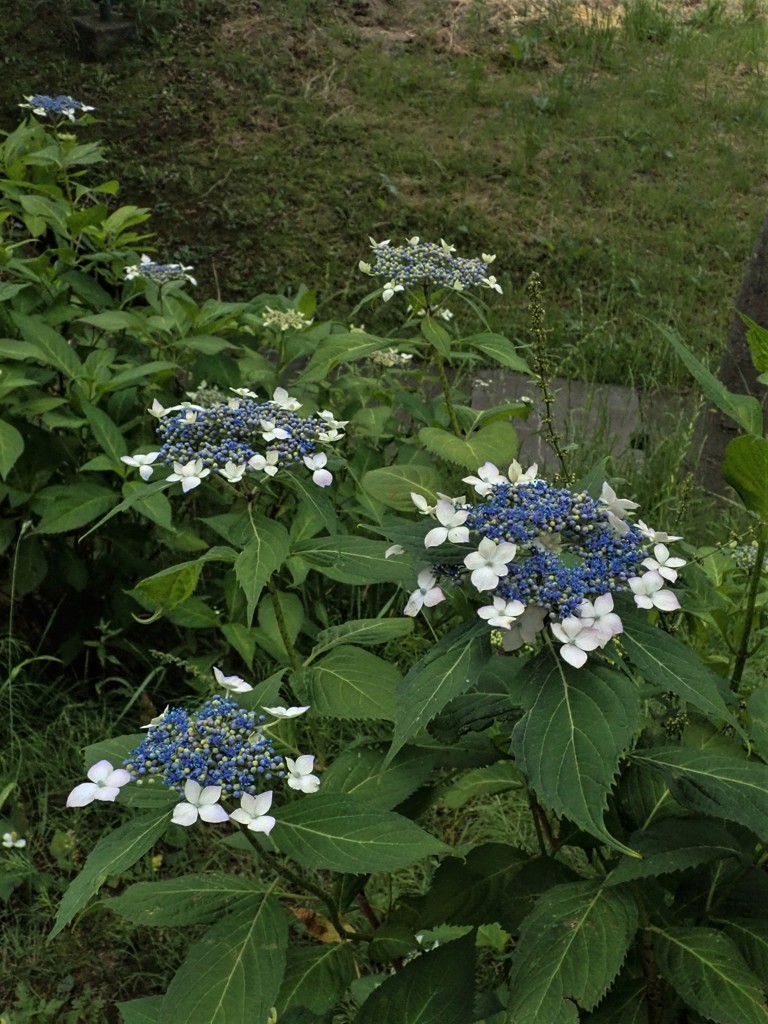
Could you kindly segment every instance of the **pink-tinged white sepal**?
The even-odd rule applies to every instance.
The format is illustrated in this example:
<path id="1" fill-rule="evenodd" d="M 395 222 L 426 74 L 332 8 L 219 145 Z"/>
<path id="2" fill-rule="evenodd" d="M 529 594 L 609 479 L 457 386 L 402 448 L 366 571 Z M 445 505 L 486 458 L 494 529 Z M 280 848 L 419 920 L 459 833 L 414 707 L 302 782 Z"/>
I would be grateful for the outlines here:
<path id="1" fill-rule="evenodd" d="M 649 610 L 655 607 L 663 611 L 674 611 L 679 610 L 680 606 L 677 596 L 671 591 L 663 589 L 665 580 L 657 570 L 650 570 L 641 577 L 631 577 L 627 581 L 634 595 L 634 600 L 638 607 Z"/>
<path id="2" fill-rule="evenodd" d="M 670 582 L 675 582 L 678 576 L 677 569 L 682 567 L 686 564 L 686 560 L 676 557 L 671 557 L 669 550 L 664 543 L 655 544 L 654 551 L 654 557 L 648 557 L 643 560 L 642 565 L 651 570 L 655 570 L 666 580 Z"/>
<path id="3" fill-rule="evenodd" d="M 124 768 L 114 769 L 111 763 L 106 760 L 101 760 L 88 769 L 87 776 L 90 782 L 80 784 L 72 790 L 67 799 L 66 806 L 71 807 L 85 806 L 94 800 L 107 801 L 114 801 L 118 795 L 120 788 L 131 781 L 131 776 Z"/>
<path id="4" fill-rule="evenodd" d="M 509 630 L 513 625 L 525 612 L 525 606 L 518 600 L 508 601 L 501 597 L 495 596 L 492 605 L 482 607 L 478 609 L 478 615 L 487 621 L 490 627 Z"/>
<path id="5" fill-rule="evenodd" d="M 319 789 L 320 783 L 319 776 L 312 774 L 314 763 L 314 755 L 301 755 L 294 760 L 288 757 L 285 759 L 288 770 L 287 783 L 290 788 L 305 793 L 314 793 Z"/>

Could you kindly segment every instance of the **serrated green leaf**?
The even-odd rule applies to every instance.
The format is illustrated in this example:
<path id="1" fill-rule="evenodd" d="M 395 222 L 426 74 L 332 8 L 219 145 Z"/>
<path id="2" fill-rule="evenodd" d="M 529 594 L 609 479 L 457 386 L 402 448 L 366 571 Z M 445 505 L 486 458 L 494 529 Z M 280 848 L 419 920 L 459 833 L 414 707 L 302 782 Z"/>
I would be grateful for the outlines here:
<path id="1" fill-rule="evenodd" d="M 290 476 L 290 486 L 297 493 L 302 504 L 310 506 L 324 525 L 328 533 L 334 536 L 338 531 L 338 519 L 332 501 L 313 483 L 309 483 L 302 477 L 296 474 Z"/>
<path id="2" fill-rule="evenodd" d="M 611 846 L 632 856 L 634 852 L 609 834 L 603 820 L 608 795 L 618 770 L 619 760 L 629 747 L 640 717 L 640 701 L 634 684 L 624 675 L 588 664 L 575 670 L 546 649 L 530 662 L 527 692 L 531 697 L 526 712 L 512 732 L 512 748 L 517 764 L 543 803 Z"/>
<path id="3" fill-rule="evenodd" d="M 422 660 L 413 665 L 398 687 L 396 699 L 394 732 L 388 760 L 392 759 L 399 750 L 457 695 L 472 686 L 490 656 L 487 630 L 480 624 L 470 623 L 440 639 Z"/>
<path id="4" fill-rule="evenodd" d="M 242 1024 L 246 1020 L 266 1022 L 277 997 L 283 977 L 288 931 L 286 916 L 276 899 L 267 893 L 253 897 L 218 922 L 192 948 L 168 988 L 163 1006 L 163 1024 Z"/>
<path id="5" fill-rule="evenodd" d="M 449 431 L 435 427 L 424 427 L 419 432 L 419 441 L 430 451 L 447 461 L 467 469 L 475 471 L 487 461 L 505 465 L 515 458 L 519 447 L 516 429 L 510 423 L 498 421 L 482 427 L 465 439 L 460 438 Z"/>
<path id="6" fill-rule="evenodd" d="M 768 438 L 762 437 L 742 436 L 733 439 L 726 446 L 722 472 L 725 479 L 737 492 L 747 508 L 760 517 L 764 524 L 768 524 Z"/>
<path id="7" fill-rule="evenodd" d="M 373 498 L 390 508 L 400 511 L 414 512 L 414 505 L 410 495 L 413 491 L 423 496 L 432 506 L 439 500 L 437 492 L 442 489 L 441 476 L 434 467 L 410 463 L 406 465 L 395 465 L 372 470 L 364 474 L 361 481 L 363 489 Z"/>
<path id="8" fill-rule="evenodd" d="M 360 331 L 330 335 L 319 344 L 306 367 L 297 379 L 297 386 L 320 382 L 326 379 L 331 371 L 337 366 L 346 363 L 357 361 L 378 350 L 392 346 L 392 340 L 375 337 Z"/>
<path id="9" fill-rule="evenodd" d="M 10 424 L 4 421 L 0 421 L 0 474 L 4 480 L 24 450 L 24 439 L 21 433 Z"/>
<path id="10" fill-rule="evenodd" d="M 235 564 L 235 575 L 245 595 L 247 604 L 247 624 L 250 625 L 263 588 L 267 584 L 274 572 L 281 568 L 289 554 L 289 536 L 287 530 L 280 524 L 261 515 L 254 515 L 254 524 L 256 533 L 237 557 Z"/>
<path id="11" fill-rule="evenodd" d="M 405 747 L 387 768 L 383 769 L 386 751 L 380 747 L 360 747 L 343 750 L 323 774 L 323 793 L 344 793 L 362 798 L 371 807 L 384 810 L 392 809 L 408 797 L 427 780 L 437 761 L 436 755 L 417 747 Z"/>
<path id="12" fill-rule="evenodd" d="M 657 328 L 670 344 L 697 382 L 708 399 L 747 433 L 757 437 L 763 434 L 763 417 L 761 403 L 752 396 L 730 392 L 715 375 L 706 368 L 683 343 L 674 331 L 655 324 Z"/>
<path id="13" fill-rule="evenodd" d="M 765 991 L 759 980 L 749 969 L 731 939 L 714 928 L 681 928 L 653 929 L 653 945 L 659 971 L 687 1004 L 717 1024 L 768 1024 L 768 1013 Z"/>
<path id="14" fill-rule="evenodd" d="M 320 948 L 299 948 L 294 946 L 289 949 L 283 982 L 275 1004 L 278 1012 L 278 1021 L 290 1007 L 304 1007 L 317 1014 L 322 1014 L 334 1007 L 344 994 L 355 975 L 355 962 L 350 943 L 326 944 Z"/>
<path id="15" fill-rule="evenodd" d="M 105 453 L 118 468 L 121 464 L 120 460 L 122 455 L 127 455 L 128 451 L 124 437 L 118 428 L 109 416 L 99 408 L 86 401 L 82 401 L 82 410 L 90 424 L 97 442 Z"/>
<path id="16" fill-rule="evenodd" d="M 434 318 L 429 315 L 425 315 L 420 322 L 420 331 L 422 335 L 426 340 L 440 355 L 445 356 L 449 355 L 451 347 L 451 337 L 444 327 L 438 323 Z"/>
<path id="17" fill-rule="evenodd" d="M 522 923 L 519 940 L 513 957 L 507 1020 L 511 1024 L 547 1024 L 560 1018 L 578 1020 L 574 1002 L 567 1002 L 574 1012 L 570 1017 L 563 1007 L 569 999 L 588 1010 L 594 1008 L 612 984 L 621 967 L 638 925 L 638 909 L 631 894 L 619 889 L 606 889 L 592 882 L 579 882 L 553 888 L 541 897 L 532 913 Z"/>
<path id="18" fill-rule="evenodd" d="M 635 763 L 643 764 L 661 773 L 668 783 L 674 797 L 683 807 L 703 814 L 738 822 L 750 829 L 763 841 L 768 840 L 768 766 L 727 755 L 683 747 L 666 747 L 637 750 L 629 756 Z"/>
<path id="19" fill-rule="evenodd" d="M 119 497 L 110 490 L 95 483 L 85 482 L 67 485 L 56 485 L 45 488 L 36 495 L 35 508 L 42 511 L 41 519 L 36 528 L 37 533 L 56 534 L 78 529 L 96 519 L 109 509 L 116 505 Z"/>
<path id="20" fill-rule="evenodd" d="M 308 668 L 300 670 L 292 676 L 291 683 L 302 700 L 310 703 L 315 715 L 345 719 L 377 719 L 392 720 L 394 716 L 396 687 L 401 680 L 400 672 L 391 664 L 372 653 L 350 645 L 342 645 L 335 648 Z"/>
<path id="21" fill-rule="evenodd" d="M 121 1014 L 122 1024 L 161 1024 L 164 996 L 149 996 L 123 1002 L 115 1003 Z"/>
<path id="22" fill-rule="evenodd" d="M 386 545 L 382 542 L 360 537 L 338 534 L 332 537 L 311 538 L 296 545 L 291 553 L 301 558 L 316 571 L 336 581 L 353 585 L 362 585 L 384 582 L 405 582 L 411 579 L 412 573 L 409 567 L 396 559 L 385 557 Z"/>
<path id="23" fill-rule="evenodd" d="M 36 358 L 46 365 L 50 365 L 70 379 L 79 380 L 84 376 L 83 366 L 74 350 L 63 336 L 57 332 L 40 316 L 29 316 L 14 311 L 12 318 L 20 329 L 24 339 L 36 348 Z"/>
<path id="24" fill-rule="evenodd" d="M 525 787 L 525 778 L 511 761 L 500 761 L 493 765 L 472 769 L 440 791 L 439 801 L 451 809 L 459 809 L 472 800 Z"/>
<path id="25" fill-rule="evenodd" d="M 745 852 L 742 845 L 723 824 L 709 820 L 668 817 L 652 824 L 647 828 L 634 833 L 628 843 L 641 854 L 644 859 L 624 858 L 610 874 L 605 884 L 611 886 L 638 878 L 658 876 L 683 870 L 716 860 L 730 857 L 742 862 Z"/>
<path id="26" fill-rule="evenodd" d="M 741 313 L 741 318 L 747 327 L 746 338 L 749 345 L 753 365 L 758 372 L 768 371 L 768 330 Z"/>
<path id="27" fill-rule="evenodd" d="M 444 844 L 407 819 L 390 811 L 371 810 L 365 800 L 345 795 L 321 793 L 297 800 L 281 810 L 278 822 L 270 836 L 281 851 L 294 859 L 303 866 L 312 869 L 359 873 L 395 870 L 412 864 L 428 856 L 446 851 Z"/>
<path id="28" fill-rule="evenodd" d="M 631 660 L 649 682 L 674 693 L 683 700 L 717 720 L 725 720 L 732 724 L 734 720 L 726 705 L 724 681 L 696 656 L 690 648 L 660 629 L 650 624 L 643 615 L 624 616 L 625 631 L 622 635 L 622 644 Z"/>
<path id="29" fill-rule="evenodd" d="M 473 1017 L 475 947 L 474 934 L 470 934 L 445 944 L 416 958 L 396 974 L 387 979 L 369 995 L 354 1020 L 354 1024 L 466 1024 Z"/>
<path id="30" fill-rule="evenodd" d="M 134 588 L 137 594 L 147 606 L 153 610 L 169 611 L 188 599 L 195 591 L 203 565 L 203 561 L 193 561 L 173 566 L 138 582 Z"/>
<path id="31" fill-rule="evenodd" d="M 404 617 L 397 618 L 352 620 L 339 626 L 330 627 L 319 632 L 312 653 L 312 659 L 329 650 L 343 643 L 364 646 L 383 644 L 410 634 L 413 630 L 413 619 Z"/>
<path id="32" fill-rule="evenodd" d="M 286 649 L 284 640 L 277 619 L 273 594 L 267 594 L 260 600 L 258 608 L 258 629 L 253 630 L 251 634 L 254 640 L 276 660 L 286 664 L 290 664 L 290 656 Z M 297 594 L 276 591 L 282 613 L 283 623 L 291 644 L 295 643 L 305 618 L 303 605 Z"/>
<path id="33" fill-rule="evenodd" d="M 648 1002 L 645 979 L 621 976 L 610 992 L 597 1009 L 583 1018 L 585 1024 L 648 1024 Z"/>
<path id="34" fill-rule="evenodd" d="M 264 887 L 244 878 L 228 873 L 208 872 L 201 874 L 192 874 L 173 879 L 154 882 L 140 882 L 132 884 L 123 892 L 106 903 L 107 908 L 135 924 L 171 927 L 207 922 L 221 916 L 224 909 L 235 900 L 264 891 Z"/>
<path id="35" fill-rule="evenodd" d="M 763 686 L 752 693 L 747 701 L 747 710 L 751 719 L 750 734 L 756 748 L 764 760 L 768 760 L 768 686 Z"/>
<path id="36" fill-rule="evenodd" d="M 171 811 L 163 810 L 136 818 L 113 831 L 99 841 L 89 855 L 81 871 L 65 892 L 57 911 L 54 927 L 49 936 L 49 940 L 54 938 L 88 902 L 109 876 L 120 874 L 129 868 L 145 853 L 150 849 L 166 829 Z"/>
<path id="37" fill-rule="evenodd" d="M 518 355 L 512 343 L 504 336 L 492 333 L 483 333 L 464 338 L 462 341 L 500 365 L 517 372 L 530 374 L 530 368 L 524 359 Z"/>

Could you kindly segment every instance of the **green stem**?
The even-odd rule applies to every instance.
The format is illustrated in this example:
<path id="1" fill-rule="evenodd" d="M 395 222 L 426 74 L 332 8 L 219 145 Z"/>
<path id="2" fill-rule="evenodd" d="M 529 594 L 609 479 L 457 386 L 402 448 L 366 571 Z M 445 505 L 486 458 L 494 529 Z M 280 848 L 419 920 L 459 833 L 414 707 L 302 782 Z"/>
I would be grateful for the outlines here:
<path id="1" fill-rule="evenodd" d="M 267 582 L 268 589 L 272 598 L 273 606 L 279 631 L 290 660 L 293 670 L 296 671 L 301 667 L 301 663 L 290 636 L 284 614 L 278 589 L 271 578 Z"/>
<path id="2" fill-rule="evenodd" d="M 753 625 L 754 615 L 757 597 L 763 569 L 763 562 L 766 552 L 766 541 L 768 537 L 768 531 L 762 530 L 757 542 L 755 562 L 752 568 L 744 615 L 743 625 L 739 641 L 730 682 L 731 689 L 737 690 L 740 684 L 745 666 L 749 656 L 749 640 Z"/>
<path id="3" fill-rule="evenodd" d="M 535 382 L 541 393 L 545 410 L 541 420 L 545 439 L 557 457 L 561 468 L 560 476 L 566 484 L 572 482 L 573 477 L 568 468 L 566 454 L 560 443 L 563 437 L 554 430 L 553 412 L 555 397 L 550 388 L 549 370 L 546 347 L 546 330 L 544 326 L 544 310 L 541 300 L 541 282 L 538 274 L 534 272 L 527 281 L 526 290 L 529 299 L 528 312 L 534 343 L 534 364 Z"/>
<path id="4" fill-rule="evenodd" d="M 462 437 L 462 433 L 451 397 L 451 391 L 445 368 L 444 359 L 440 353 L 435 351 L 435 362 L 442 387 L 447 409 L 449 414 L 452 430 L 457 437 Z"/>

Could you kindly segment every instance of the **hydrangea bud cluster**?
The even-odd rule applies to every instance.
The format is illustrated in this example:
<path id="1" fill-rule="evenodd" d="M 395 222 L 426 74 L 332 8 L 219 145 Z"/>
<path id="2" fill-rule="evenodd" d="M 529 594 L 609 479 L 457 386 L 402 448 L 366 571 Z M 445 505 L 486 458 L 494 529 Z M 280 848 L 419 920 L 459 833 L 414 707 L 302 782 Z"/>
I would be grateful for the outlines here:
<path id="1" fill-rule="evenodd" d="M 268 306 L 266 306 L 262 315 L 262 322 L 264 326 L 276 328 L 282 332 L 289 330 L 293 330 L 297 331 L 308 327 L 312 324 L 312 320 L 308 320 L 299 310 L 284 310 L 274 309 Z"/>
<path id="2" fill-rule="evenodd" d="M 158 452 L 122 457 L 122 462 L 138 468 L 143 479 L 150 479 L 156 463 L 173 466 L 170 481 L 180 481 L 185 492 L 196 486 L 213 470 L 234 484 L 253 472 L 273 477 L 282 469 L 298 464 L 311 471 L 314 483 L 323 487 L 332 483 L 332 474 L 326 469 L 327 455 L 316 450 L 319 444 L 330 444 L 344 436 L 342 430 L 347 421 L 337 421 L 329 410 L 305 417 L 295 415 L 302 405 L 282 388 L 277 388 L 271 400 L 259 402 L 256 395 L 248 389 L 234 389 L 235 396 L 210 402 L 206 407 L 191 402 L 165 409 L 156 401 L 150 411 L 158 420 L 157 433 L 162 445 Z"/>
<path id="3" fill-rule="evenodd" d="M 753 541 L 748 544 L 737 545 L 731 549 L 731 557 L 738 568 L 745 573 L 750 573 L 753 571 L 758 551 L 757 541 Z M 768 556 L 763 558 L 761 572 L 768 572 Z"/>
<path id="4" fill-rule="evenodd" d="M 428 285 L 447 288 L 458 291 L 477 286 L 489 288 L 501 293 L 502 289 L 494 276 L 488 274 L 488 266 L 495 259 L 494 255 L 483 254 L 482 258 L 462 258 L 454 255 L 455 247 L 441 239 L 440 243 L 421 241 L 416 235 L 401 246 L 391 246 L 388 239 L 378 243 L 371 239 L 373 262 L 360 261 L 359 267 L 366 274 L 387 278 L 381 295 L 385 302 L 390 300 L 394 294 L 410 286 L 424 287 Z"/>
<path id="5" fill-rule="evenodd" d="M 126 267 L 124 272 L 126 280 L 142 279 L 152 281 L 158 285 L 162 285 L 178 280 L 185 281 L 193 285 L 197 284 L 197 280 L 188 273 L 195 268 L 189 266 L 185 266 L 179 263 L 163 264 L 152 261 L 147 254 L 142 254 L 139 264 Z"/>
<path id="6" fill-rule="evenodd" d="M 22 108 L 29 109 L 37 116 L 55 119 L 65 118 L 74 123 L 77 114 L 89 112 L 96 108 L 85 104 L 69 96 L 61 95 L 55 97 L 39 94 L 24 97 L 25 102 L 18 105 Z"/>
<path id="7" fill-rule="evenodd" d="M 677 579 L 677 569 L 686 563 L 681 558 L 672 557 L 664 541 L 680 540 L 628 521 L 637 503 L 618 498 L 606 483 L 599 499 L 554 486 L 537 477 L 537 466 L 525 471 L 514 461 L 505 477 L 491 462 L 466 479 L 481 499 L 474 503 L 442 496 L 432 509 L 421 495 L 412 495 L 421 513 L 433 515 L 440 525 L 428 531 L 424 542 L 427 549 L 448 543 L 477 545 L 460 563 L 437 564 L 419 574 L 419 587 L 410 597 L 404 613 L 411 615 L 444 599 L 440 581 L 461 584 L 467 576 L 475 589 L 493 602 L 477 610 L 492 628 L 504 631 L 503 648 L 512 651 L 533 640 L 548 624 L 564 659 L 577 668 L 585 663 L 589 651 L 603 647 L 624 628 L 613 608 L 613 593 L 630 591 L 638 608 L 671 611 L 680 608 L 676 595 L 664 586 Z"/>
<path id="8" fill-rule="evenodd" d="M 372 364 L 386 368 L 391 368 L 398 367 L 403 368 L 408 367 L 413 358 L 412 354 L 399 352 L 396 348 L 392 347 L 387 349 L 371 353 L 369 359 Z"/>
<path id="9" fill-rule="evenodd" d="M 271 740 L 264 734 L 265 715 L 242 709 L 232 698 L 215 695 L 193 714 L 181 707 L 169 708 L 148 730 L 147 736 L 129 755 L 123 764 L 134 782 L 157 776 L 168 787 L 182 793 L 188 780 L 192 780 L 203 786 L 219 786 L 226 797 L 236 800 L 246 793 L 252 796 L 264 789 L 263 782 L 276 778 L 285 778 L 285 763 L 281 755 L 276 754 Z"/>

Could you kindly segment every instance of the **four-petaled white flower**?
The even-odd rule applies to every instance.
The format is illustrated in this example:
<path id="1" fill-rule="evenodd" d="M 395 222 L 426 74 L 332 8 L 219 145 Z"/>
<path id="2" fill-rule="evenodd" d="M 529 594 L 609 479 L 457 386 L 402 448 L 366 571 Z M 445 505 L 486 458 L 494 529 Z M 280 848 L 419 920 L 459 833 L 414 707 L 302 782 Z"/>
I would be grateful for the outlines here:
<path id="1" fill-rule="evenodd" d="M 496 465 L 490 462 L 485 462 L 477 471 L 477 476 L 470 476 L 462 478 L 462 482 L 471 483 L 476 493 L 483 497 L 491 493 L 493 485 L 504 482 L 505 478 Z"/>
<path id="2" fill-rule="evenodd" d="M 280 706 L 272 707 L 262 706 L 263 710 L 267 712 L 274 717 L 280 719 L 291 719 L 303 714 L 310 709 L 310 706 L 300 706 L 287 708 Z"/>
<path id="3" fill-rule="evenodd" d="M 152 405 L 148 410 L 149 413 L 156 418 L 160 419 L 167 415 L 171 412 L 176 411 L 181 407 L 179 406 L 165 407 L 156 399 L 154 399 Z"/>
<path id="4" fill-rule="evenodd" d="M 252 456 L 248 463 L 255 471 L 262 471 L 269 476 L 274 476 L 278 471 L 278 462 L 279 454 L 277 450 L 268 450 L 265 456 L 258 454 Z"/>
<path id="5" fill-rule="evenodd" d="M 669 549 L 663 543 L 655 544 L 654 551 L 654 558 L 648 557 L 643 560 L 642 565 L 649 569 L 658 571 L 661 576 L 668 581 L 673 582 L 677 579 L 678 574 L 676 570 L 687 564 L 685 559 L 674 557 L 670 557 Z"/>
<path id="6" fill-rule="evenodd" d="M 88 769 L 87 776 L 90 782 L 80 784 L 71 791 L 66 802 L 66 807 L 74 807 L 85 806 L 94 800 L 107 801 L 114 801 L 118 795 L 120 788 L 131 781 L 131 777 L 127 770 L 121 768 L 115 769 L 109 761 L 101 760 Z"/>
<path id="7" fill-rule="evenodd" d="M 204 821 L 210 823 L 227 821 L 230 817 L 226 810 L 218 803 L 222 790 L 222 786 L 207 786 L 203 788 L 196 780 L 188 779 L 185 784 L 184 793 L 186 800 L 176 805 L 172 817 L 172 822 L 186 827 L 194 824 L 199 817 Z"/>
<path id="8" fill-rule="evenodd" d="M 385 559 L 388 559 L 390 557 L 400 555 L 405 553 L 405 549 L 402 545 L 398 544 L 394 544 L 387 548 L 384 554 Z"/>
<path id="9" fill-rule="evenodd" d="M 641 577 L 631 577 L 627 581 L 634 595 L 635 602 L 640 608 L 649 609 L 655 607 L 664 611 L 675 611 L 681 608 L 677 597 L 672 591 L 663 590 L 665 580 L 657 570 L 650 570 Z"/>
<path id="10" fill-rule="evenodd" d="M 607 482 L 604 481 L 599 501 L 608 512 L 613 514 L 618 520 L 623 520 L 631 510 L 637 509 L 639 507 L 638 503 L 625 499 L 619 499 L 614 491 Z"/>
<path id="11" fill-rule="evenodd" d="M 260 424 L 262 431 L 262 438 L 266 441 L 275 440 L 285 440 L 290 436 L 289 432 L 283 428 L 277 427 L 275 423 L 265 419 L 261 419 Z"/>
<path id="12" fill-rule="evenodd" d="M 323 410 L 317 414 L 319 418 L 323 420 L 329 428 L 334 429 L 338 428 L 340 429 L 348 425 L 349 421 L 342 421 L 336 420 L 332 412 L 328 410 Z"/>
<path id="13" fill-rule="evenodd" d="M 384 285 L 382 293 L 382 298 L 384 302 L 388 302 L 393 297 L 396 292 L 400 292 L 404 290 L 403 284 L 397 284 L 393 281 L 389 281 Z"/>
<path id="14" fill-rule="evenodd" d="M 544 629 L 547 611 L 539 606 L 528 606 L 521 617 L 515 621 L 509 629 L 503 634 L 502 646 L 505 651 L 515 651 L 525 644 L 531 644 L 538 633 Z"/>
<path id="15" fill-rule="evenodd" d="M 229 815 L 230 818 L 244 825 L 251 831 L 269 834 L 276 823 L 276 819 L 266 813 L 270 808 L 272 800 L 272 791 L 267 791 L 255 796 L 245 793 L 241 797 L 241 806 Z"/>
<path id="16" fill-rule="evenodd" d="M 515 622 L 525 611 L 525 606 L 518 600 L 512 600 L 508 601 L 501 597 L 496 596 L 493 600 L 493 605 L 481 607 L 478 611 L 478 615 L 487 621 L 490 626 L 506 630 L 510 629 Z"/>
<path id="17" fill-rule="evenodd" d="M 527 470 L 523 471 L 522 466 L 514 459 L 508 468 L 508 478 L 510 483 L 516 486 L 533 482 L 537 478 L 538 464 L 534 463 Z"/>
<path id="18" fill-rule="evenodd" d="M 15 831 L 3 833 L 2 840 L 2 846 L 8 848 L 21 848 L 25 847 L 27 843 L 26 839 L 19 837 Z"/>
<path id="19" fill-rule="evenodd" d="M 296 411 L 302 407 L 298 400 L 288 394 L 287 390 L 281 387 L 277 387 L 273 393 L 272 402 L 280 408 L 289 411 Z"/>
<path id="20" fill-rule="evenodd" d="M 435 576 L 431 568 L 422 569 L 417 577 L 418 588 L 411 594 L 403 612 L 407 616 L 412 617 L 416 616 L 423 606 L 432 607 L 444 600 L 445 596 L 441 588 L 437 586 Z"/>
<path id="21" fill-rule="evenodd" d="M 203 461 L 200 459 L 194 459 L 185 464 L 174 462 L 173 465 L 174 472 L 167 477 L 167 480 L 172 482 L 181 481 L 182 489 L 185 494 L 187 492 L 200 484 L 203 478 L 210 474 L 210 468 L 203 468 Z"/>
<path id="22" fill-rule="evenodd" d="M 559 652 L 563 659 L 575 668 L 581 668 L 587 660 L 587 652 L 592 651 L 600 646 L 600 637 L 597 631 L 575 616 L 570 616 L 559 622 L 550 623 L 551 630 L 555 637 L 562 645 Z"/>
<path id="23" fill-rule="evenodd" d="M 252 398 L 254 399 L 258 397 L 256 393 L 251 390 L 247 388 L 234 388 L 230 387 L 229 389 L 235 394 L 242 398 Z"/>
<path id="24" fill-rule="evenodd" d="M 329 486 L 333 481 L 333 476 L 325 467 L 327 463 L 327 455 L 324 453 L 317 454 L 303 457 L 304 464 L 312 471 L 312 477 L 313 481 L 317 486 L 324 487 Z"/>
<path id="25" fill-rule="evenodd" d="M 613 610 L 613 597 L 609 592 L 598 597 L 593 601 L 583 600 L 577 611 L 578 618 L 584 625 L 592 627 L 597 633 L 600 639 L 600 646 L 604 647 L 612 637 L 623 632 L 623 625 L 621 619 Z"/>
<path id="26" fill-rule="evenodd" d="M 139 474 L 143 480 L 148 481 L 152 476 L 154 467 L 152 465 L 160 453 L 156 451 L 145 454 L 137 454 L 133 456 L 121 456 L 119 459 L 127 465 L 139 468 Z"/>
<path id="27" fill-rule="evenodd" d="M 335 428 L 331 428 L 325 431 L 319 431 L 317 436 L 320 441 L 324 443 L 332 443 L 343 437 L 344 433 Z"/>
<path id="28" fill-rule="evenodd" d="M 236 483 L 242 480 L 246 469 L 246 464 L 239 465 L 229 460 L 223 469 L 217 471 L 227 480 L 232 483 Z"/>
<path id="29" fill-rule="evenodd" d="M 225 690 L 235 693 L 242 693 L 251 691 L 253 687 L 240 677 L 235 675 L 229 676 L 225 676 L 218 667 L 213 667 L 213 673 L 218 685 Z"/>
<path id="30" fill-rule="evenodd" d="M 493 590 L 498 583 L 498 579 L 507 575 L 509 571 L 509 564 L 514 558 L 517 549 L 515 544 L 504 541 L 497 544 L 490 538 L 485 537 L 480 541 L 477 551 L 471 553 L 465 557 L 464 564 L 468 569 L 472 570 L 470 578 L 472 583 L 478 591 Z"/>
<path id="31" fill-rule="evenodd" d="M 288 757 L 285 758 L 289 774 L 287 778 L 287 783 L 290 788 L 306 793 L 313 793 L 317 791 L 320 785 L 319 777 L 311 773 L 314 765 L 314 755 L 301 755 L 294 760 Z"/>
<path id="32" fill-rule="evenodd" d="M 436 517 L 441 525 L 429 531 L 423 541 L 426 548 L 437 546 L 447 541 L 453 543 L 469 543 L 469 530 L 463 526 L 468 516 L 468 510 L 461 509 L 457 510 L 450 500 L 441 499 L 437 503 L 435 510 Z M 415 501 L 413 494 L 411 498 Z"/>
<path id="33" fill-rule="evenodd" d="M 453 319 L 454 315 L 452 311 L 446 308 L 438 310 L 436 315 L 438 316 L 446 322 L 449 322 Z"/>
<path id="34" fill-rule="evenodd" d="M 482 279 L 482 283 L 486 286 L 496 291 L 500 294 L 504 294 L 501 286 L 494 275 L 491 275 Z"/>
<path id="35" fill-rule="evenodd" d="M 649 540 L 653 543 L 667 543 L 682 540 L 681 536 L 671 535 L 665 532 L 654 530 L 645 524 L 642 520 L 638 520 L 637 524 L 637 529 Z"/>

